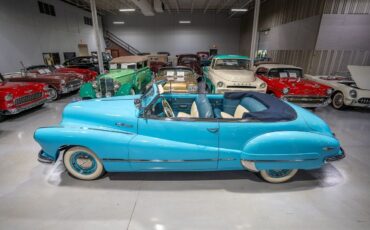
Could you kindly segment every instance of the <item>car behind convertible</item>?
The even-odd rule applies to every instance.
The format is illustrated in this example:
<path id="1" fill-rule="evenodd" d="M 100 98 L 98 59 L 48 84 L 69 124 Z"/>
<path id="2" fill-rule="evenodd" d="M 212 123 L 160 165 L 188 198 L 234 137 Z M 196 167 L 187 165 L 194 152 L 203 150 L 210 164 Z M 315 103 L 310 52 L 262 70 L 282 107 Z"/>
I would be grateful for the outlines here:
<path id="1" fill-rule="evenodd" d="M 247 170 L 260 173 L 264 180 L 274 183 L 285 182 L 294 176 L 299 169 L 311 169 L 320 168 L 324 163 L 344 158 L 344 153 L 339 143 L 325 122 L 307 110 L 265 94 L 253 92 L 230 93 L 210 95 L 202 94 L 163 94 L 162 82 L 156 82 L 142 95 L 134 95 L 75 102 L 68 105 L 64 110 L 62 122 L 58 125 L 38 129 L 33 136 L 43 149 L 39 152 L 39 161 L 47 163 L 55 162 L 60 154 L 69 173 L 80 179 L 89 180 L 98 178 L 105 172 L 156 171 L 192 171 Z"/>

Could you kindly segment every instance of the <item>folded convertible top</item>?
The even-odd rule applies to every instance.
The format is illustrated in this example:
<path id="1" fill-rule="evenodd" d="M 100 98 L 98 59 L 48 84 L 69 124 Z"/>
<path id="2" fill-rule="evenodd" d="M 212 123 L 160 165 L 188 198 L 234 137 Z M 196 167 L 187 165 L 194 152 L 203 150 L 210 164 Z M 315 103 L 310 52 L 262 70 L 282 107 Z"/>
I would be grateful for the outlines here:
<path id="1" fill-rule="evenodd" d="M 270 95 L 261 93 L 253 92 L 225 92 L 224 97 L 226 99 L 234 99 L 241 100 L 247 97 L 252 98 L 261 103 L 267 108 L 262 110 L 257 111 L 249 110 L 249 112 L 243 114 L 243 119 L 250 118 L 256 119 L 262 121 L 288 121 L 296 119 L 297 115 L 294 109 L 286 103 L 275 97 Z M 247 107 L 249 106 L 244 106 Z"/>

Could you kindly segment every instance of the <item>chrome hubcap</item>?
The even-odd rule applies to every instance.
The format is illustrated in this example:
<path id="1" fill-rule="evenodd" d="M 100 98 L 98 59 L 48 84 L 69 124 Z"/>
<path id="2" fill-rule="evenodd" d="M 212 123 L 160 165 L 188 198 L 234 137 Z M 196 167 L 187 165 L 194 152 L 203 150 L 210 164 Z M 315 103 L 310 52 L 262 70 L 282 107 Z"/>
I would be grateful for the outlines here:
<path id="1" fill-rule="evenodd" d="M 333 102 L 334 106 L 338 108 L 343 106 L 343 96 L 340 94 L 336 94 L 334 97 Z"/>

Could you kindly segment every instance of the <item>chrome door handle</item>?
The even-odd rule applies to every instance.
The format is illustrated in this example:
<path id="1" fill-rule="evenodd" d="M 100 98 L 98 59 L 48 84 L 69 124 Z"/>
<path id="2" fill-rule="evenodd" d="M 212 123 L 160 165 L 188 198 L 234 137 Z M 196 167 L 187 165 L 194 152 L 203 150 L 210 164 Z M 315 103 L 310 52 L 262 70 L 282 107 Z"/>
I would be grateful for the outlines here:
<path id="1" fill-rule="evenodd" d="M 208 131 L 212 133 L 214 133 L 218 132 L 219 128 L 207 128 Z"/>
<path id="2" fill-rule="evenodd" d="M 123 127 L 132 128 L 133 126 L 129 124 L 127 124 L 120 122 L 115 123 L 116 126 Z"/>

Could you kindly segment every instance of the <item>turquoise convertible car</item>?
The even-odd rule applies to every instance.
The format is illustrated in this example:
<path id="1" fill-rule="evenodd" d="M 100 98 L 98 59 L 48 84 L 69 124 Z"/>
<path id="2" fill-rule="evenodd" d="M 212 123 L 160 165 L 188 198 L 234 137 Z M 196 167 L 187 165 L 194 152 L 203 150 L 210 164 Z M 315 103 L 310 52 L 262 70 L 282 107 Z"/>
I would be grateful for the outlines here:
<path id="1" fill-rule="evenodd" d="M 143 95 L 124 96 L 69 103 L 63 113 L 63 119 L 59 125 L 37 129 L 34 135 L 35 140 L 41 145 L 42 149 L 39 153 L 39 162 L 51 163 L 62 157 L 66 168 L 72 176 L 85 180 L 97 179 L 105 172 L 160 171 L 193 171 L 246 170 L 259 173 L 266 181 L 274 183 L 285 182 L 294 176 L 299 169 L 313 169 L 321 167 L 327 162 L 342 159 L 345 155 L 339 143 L 325 122 L 310 112 L 297 106 L 280 100 L 269 95 L 253 92 L 230 93 L 209 95 L 203 94 L 163 94 L 163 86 L 157 82 L 152 84 Z"/>

